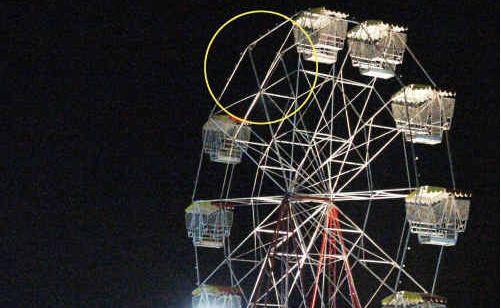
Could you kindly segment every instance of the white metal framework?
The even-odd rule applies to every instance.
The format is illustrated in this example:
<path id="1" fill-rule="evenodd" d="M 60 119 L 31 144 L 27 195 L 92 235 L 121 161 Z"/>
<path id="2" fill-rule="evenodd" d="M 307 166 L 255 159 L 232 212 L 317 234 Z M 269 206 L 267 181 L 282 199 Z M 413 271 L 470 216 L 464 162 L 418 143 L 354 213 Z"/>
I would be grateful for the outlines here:
<path id="1" fill-rule="evenodd" d="M 386 34 L 373 30 L 373 23 L 360 23 L 347 19 L 347 15 L 322 9 L 297 13 L 296 19 L 311 32 L 319 49 L 319 60 L 329 58 L 328 65 L 322 64 L 311 100 L 297 113 L 278 123 L 263 125 L 248 125 L 230 120 L 222 111 L 215 108 L 204 128 L 204 151 L 210 153 L 219 149 L 223 139 L 238 156 L 220 164 L 208 166 L 202 154 L 191 199 L 232 206 L 235 210 L 234 226 L 230 234 L 219 237 L 222 241 L 220 251 L 195 246 L 197 285 L 225 284 L 237 290 L 242 307 L 378 307 L 385 296 L 398 294 L 401 283 L 420 294 L 434 293 L 442 249 L 437 262 L 433 285 L 430 290 L 418 281 L 404 264 L 411 231 L 404 217 L 391 225 L 403 227 L 393 234 L 401 241 L 389 249 L 369 235 L 374 211 L 388 211 L 396 201 L 404 210 L 404 199 L 420 187 L 415 158 L 413 136 L 413 125 L 394 116 L 391 98 L 384 89 L 389 82 L 397 82 L 401 89 L 405 85 L 394 73 L 395 65 L 401 63 L 404 50 L 421 66 L 407 45 L 403 29 L 378 22 L 376 28 L 386 27 Z M 311 68 L 311 50 L 290 23 L 283 22 L 249 43 L 242 52 L 233 71 L 222 88 L 219 98 L 228 109 L 246 119 L 270 121 L 288 114 L 302 103 L 312 86 L 315 73 Z M 374 168 L 387 152 L 399 152 L 398 159 L 391 159 L 392 170 L 402 170 L 399 182 L 384 186 L 375 181 Z M 278 33 L 282 33 L 273 50 L 265 49 L 272 59 L 266 66 L 259 66 L 253 55 L 263 41 Z M 243 84 L 234 78 L 248 63 L 255 81 L 252 93 L 243 94 Z M 347 25 L 353 26 L 350 48 L 342 51 Z M 455 185 L 448 139 L 446 137 L 453 189 Z M 340 35 L 339 40 L 321 41 L 328 33 Z M 365 57 L 361 48 L 369 48 L 373 54 Z M 353 211 L 362 213 L 363 220 L 353 218 Z M 364 77 L 350 67 L 349 56 L 354 67 L 359 68 Z M 197 224 L 189 224 L 191 234 L 196 233 Z M 220 181 L 204 179 L 221 174 Z M 208 186 L 213 195 L 199 192 Z M 214 119 L 220 119 L 224 124 L 212 125 Z M 217 260 L 213 256 L 218 253 L 221 259 Z M 323 34 L 324 26 L 330 30 Z M 204 258 L 206 251 L 210 257 Z"/>

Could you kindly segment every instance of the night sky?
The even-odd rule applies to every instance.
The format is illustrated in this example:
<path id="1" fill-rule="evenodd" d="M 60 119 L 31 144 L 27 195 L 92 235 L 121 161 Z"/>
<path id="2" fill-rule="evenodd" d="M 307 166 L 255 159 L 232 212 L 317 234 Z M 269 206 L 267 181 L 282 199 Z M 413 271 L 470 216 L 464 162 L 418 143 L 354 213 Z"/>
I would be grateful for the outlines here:
<path id="1" fill-rule="evenodd" d="M 202 76 L 203 53 L 212 33 L 227 19 L 248 9 L 271 9 L 290 15 L 300 10 L 321 5 L 350 14 L 358 20 L 379 19 L 409 27 L 408 43 L 436 82 L 457 92 L 456 107 L 451 137 L 457 185 L 473 192 L 469 225 L 456 247 L 448 252 L 442 266 L 439 289 L 454 307 L 494 307 L 499 305 L 499 18 L 499 1 L 227 1 L 181 1 L 173 6 L 139 5 L 135 2 L 67 2 L 63 5 L 48 0 L 43 5 L 6 3 L 0 5 L 3 56 L 1 61 L 2 129 L 1 153 L 2 221 L 0 226 L 2 249 L 0 307 L 183 307 L 189 302 L 194 283 L 192 246 L 185 233 L 184 209 L 190 201 L 201 144 L 201 128 L 212 106 Z M 234 29 L 236 38 L 249 36 L 260 23 L 251 22 Z M 417 70 L 401 70 L 404 82 L 417 82 Z M 221 67 L 231 67 L 234 58 L 225 56 L 219 48 Z M 430 174 L 447 178 L 448 174 L 437 174 L 445 168 L 427 168 Z M 231 47 L 231 41 L 224 41 L 224 46 Z"/>

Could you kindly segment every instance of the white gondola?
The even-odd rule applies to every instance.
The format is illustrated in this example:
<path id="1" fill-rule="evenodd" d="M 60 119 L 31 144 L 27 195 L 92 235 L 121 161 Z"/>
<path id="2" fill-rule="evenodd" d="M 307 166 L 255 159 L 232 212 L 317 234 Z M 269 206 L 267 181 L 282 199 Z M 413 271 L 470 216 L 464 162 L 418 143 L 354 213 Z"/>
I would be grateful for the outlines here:
<path id="1" fill-rule="evenodd" d="M 458 193 L 448 192 L 444 187 L 422 186 L 410 194 L 406 198 L 406 217 L 410 225 L 410 229 L 411 233 L 418 234 L 418 239 L 420 244 L 427 244 L 445 246 L 452 246 L 456 244 L 459 233 L 464 232 L 469 214 L 470 201 L 467 195 Z"/>
<path id="2" fill-rule="evenodd" d="M 241 302 L 241 298 L 237 288 L 217 286 L 211 285 L 202 285 L 196 289 L 192 293 L 192 308 L 239 308 L 242 306 Z"/>
<path id="3" fill-rule="evenodd" d="M 361 74 L 367 76 L 388 79 L 394 77 L 396 66 L 402 63 L 405 50 L 407 35 L 403 33 L 406 29 L 402 27 L 387 24 L 378 20 L 370 20 L 361 23 L 349 31 L 347 35 L 350 49 L 350 55 L 353 67 L 358 67 Z"/>
<path id="4" fill-rule="evenodd" d="M 405 308 L 447 308 L 447 299 L 444 297 L 430 294 L 426 293 L 422 293 L 406 291 L 400 291 L 396 293 L 386 297 L 381 301 L 381 308 L 392 308 L 396 307 Z"/>
<path id="5" fill-rule="evenodd" d="M 214 115 L 205 123 L 203 127 L 204 145 L 203 149 L 205 153 L 209 154 L 211 161 L 229 164 L 239 164 L 242 158 L 242 154 L 247 148 L 247 141 L 249 141 L 251 132 L 250 127 L 235 120 L 226 115 Z"/>
<path id="6" fill-rule="evenodd" d="M 192 238 L 194 245 L 198 247 L 217 248 L 222 248 L 224 245 L 224 240 L 229 236 L 233 222 L 233 210 L 229 205 L 207 201 L 194 201 L 190 206 L 185 209 L 186 226 L 189 238 Z"/>
<path id="7" fill-rule="evenodd" d="M 337 52 L 343 49 L 347 31 L 347 20 L 348 14 L 332 11 L 322 7 L 302 11 L 295 20 L 309 35 L 314 45 L 317 55 L 318 63 L 333 64 L 337 61 Z M 296 26 L 294 30 L 295 43 L 297 44 L 297 52 L 301 54 L 306 61 L 315 61 L 311 44 L 304 33 Z"/>
<path id="8" fill-rule="evenodd" d="M 403 88 L 393 95 L 391 99 L 392 111 L 396 123 L 396 127 L 404 132 L 406 140 L 415 143 L 434 145 L 435 144 L 441 143 L 443 132 L 450 129 L 453 115 L 455 102 L 454 93 L 434 89 L 430 86 L 417 84 L 412 84 Z"/>

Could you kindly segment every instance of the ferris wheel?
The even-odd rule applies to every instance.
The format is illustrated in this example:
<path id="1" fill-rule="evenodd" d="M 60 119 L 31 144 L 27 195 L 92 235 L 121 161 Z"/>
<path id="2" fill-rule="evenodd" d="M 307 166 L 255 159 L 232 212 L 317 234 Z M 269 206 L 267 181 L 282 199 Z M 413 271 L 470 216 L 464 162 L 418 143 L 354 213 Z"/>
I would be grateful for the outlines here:
<path id="1" fill-rule="evenodd" d="M 192 294 L 194 307 L 446 307 L 447 299 L 434 293 L 444 248 L 456 244 L 459 234 L 465 230 L 469 212 L 469 195 L 456 191 L 448 133 L 451 127 L 455 102 L 454 93 L 438 88 L 407 44 L 406 28 L 375 20 L 356 22 L 346 14 L 322 8 L 301 11 L 292 17 L 296 24 L 285 21 L 250 41 L 241 54 L 217 98 L 233 116 L 215 107 L 203 128 L 203 144 L 191 203 L 185 210 L 188 235 L 194 246 L 196 288 Z M 441 143 L 446 145 L 450 176 L 444 179 L 442 187 L 421 184 L 416 162 L 415 146 L 432 148 Z M 422 264 L 433 272 L 433 285 L 424 285 L 412 274 L 415 269 L 404 266 L 411 236 L 417 236 L 420 245 L 433 245 L 437 251 L 436 264 Z M 405 208 L 405 216 L 396 221 L 386 221 L 388 233 L 395 237 L 397 245 L 388 245 L 371 236 L 374 213 L 391 211 L 394 206 Z M 405 56 L 421 69 L 425 81 L 421 84 L 405 84 L 398 72 Z M 391 151 L 391 176 L 378 182 L 377 165 Z M 242 85 L 250 78 L 254 84 L 246 94 Z M 271 56 L 271 61 L 260 61 L 259 52 Z"/>

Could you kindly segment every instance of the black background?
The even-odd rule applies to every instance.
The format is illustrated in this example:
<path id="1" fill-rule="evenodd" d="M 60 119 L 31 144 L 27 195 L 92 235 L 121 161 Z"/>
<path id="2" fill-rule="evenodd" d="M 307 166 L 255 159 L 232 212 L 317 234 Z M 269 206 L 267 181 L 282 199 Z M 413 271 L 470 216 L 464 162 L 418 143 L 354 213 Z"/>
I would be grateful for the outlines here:
<path id="1" fill-rule="evenodd" d="M 230 17 L 249 9 L 273 9 L 289 15 L 306 8 L 322 5 L 344 12 L 359 20 L 378 18 L 409 27 L 409 45 L 436 81 L 457 92 L 457 106 L 451 136 L 458 186 L 470 189 L 474 194 L 469 225 L 458 246 L 444 260 L 439 288 L 441 294 L 448 297 L 452 307 L 493 307 L 499 305 L 499 160 L 499 40 L 499 3 L 495 1 L 278 1 L 180 2 L 176 4 L 147 5 L 117 0 L 113 2 L 77 2 L 33 4 L 0 4 L 3 35 L 1 69 L 2 119 L 2 205 L 2 281 L 0 285 L 0 306 L 5 307 L 48 306 L 52 307 L 75 306 L 184 307 L 194 286 L 192 245 L 185 235 L 183 209 L 189 203 L 201 144 L 201 128 L 212 105 L 202 79 L 202 57 L 208 40 L 217 27 Z M 235 35 L 246 36 L 254 25 L 242 23 Z M 404 82 L 414 82 L 413 71 L 402 70 Z"/>

